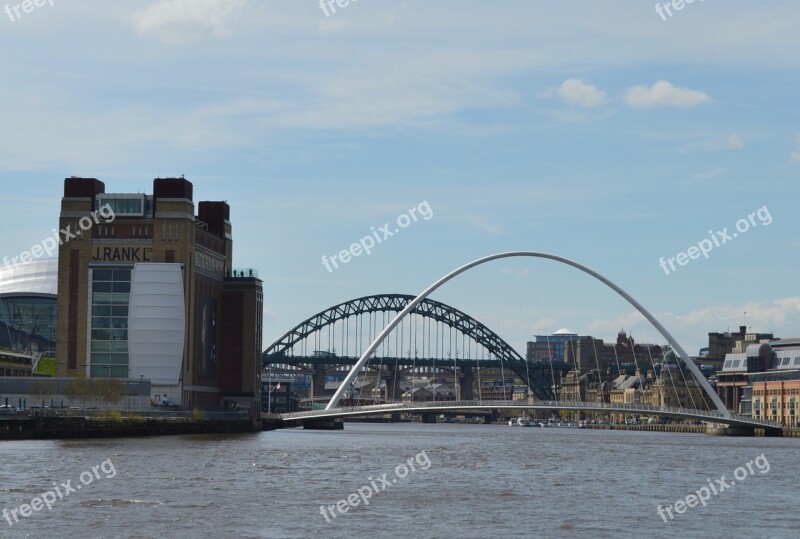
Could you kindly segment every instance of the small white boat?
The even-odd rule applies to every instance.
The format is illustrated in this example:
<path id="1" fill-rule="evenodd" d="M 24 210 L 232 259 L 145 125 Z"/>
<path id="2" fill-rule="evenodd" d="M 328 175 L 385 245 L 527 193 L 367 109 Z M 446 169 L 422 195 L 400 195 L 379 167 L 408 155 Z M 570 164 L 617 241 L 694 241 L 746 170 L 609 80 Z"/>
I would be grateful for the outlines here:
<path id="1" fill-rule="evenodd" d="M 523 427 L 527 427 L 531 426 L 531 421 L 530 417 L 525 414 L 523 414 L 516 419 L 517 426 Z"/>
<path id="2" fill-rule="evenodd" d="M 552 421 L 546 426 L 557 428 L 578 428 L 578 424 L 571 421 Z"/>

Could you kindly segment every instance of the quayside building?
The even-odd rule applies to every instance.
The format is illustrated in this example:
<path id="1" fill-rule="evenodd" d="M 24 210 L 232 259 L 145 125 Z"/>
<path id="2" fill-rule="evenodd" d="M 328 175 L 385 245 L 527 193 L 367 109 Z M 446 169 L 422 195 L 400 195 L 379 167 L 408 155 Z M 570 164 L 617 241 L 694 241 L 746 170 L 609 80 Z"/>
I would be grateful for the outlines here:
<path id="1" fill-rule="evenodd" d="M 56 361 L 59 377 L 106 377 L 151 381 L 152 399 L 194 408 L 250 409 L 256 418 L 261 402 L 260 366 L 263 301 L 262 283 L 253 269 L 242 270 L 233 268 L 233 243 L 229 204 L 221 201 L 194 201 L 192 183 L 184 178 L 156 178 L 151 193 L 106 193 L 105 184 L 96 178 L 65 178 L 58 230 L 71 232 L 59 247 Z"/>

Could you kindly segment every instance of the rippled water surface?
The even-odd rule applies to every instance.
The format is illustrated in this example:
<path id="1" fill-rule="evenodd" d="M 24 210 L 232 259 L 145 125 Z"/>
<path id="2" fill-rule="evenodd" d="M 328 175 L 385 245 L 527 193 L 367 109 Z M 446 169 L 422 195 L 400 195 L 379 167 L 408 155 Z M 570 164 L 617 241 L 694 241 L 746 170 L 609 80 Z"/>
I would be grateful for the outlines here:
<path id="1" fill-rule="evenodd" d="M 749 537 L 788 538 L 800 536 L 799 439 L 705 437 L 705 435 L 528 428 L 489 425 L 347 424 L 343 432 L 288 430 L 236 436 L 194 436 L 107 440 L 0 442 L 0 507 L 10 511 L 60 483 L 80 484 L 81 474 L 111 459 L 116 476 L 99 468 L 81 489 L 11 526 L 0 519 L 0 537 L 137 538 L 410 537 L 592 537 Z M 674 503 L 724 475 L 729 484 L 736 469 L 763 454 L 770 466 L 765 474 L 753 465 L 754 473 L 708 501 L 707 507 L 690 508 L 665 524 L 655 507 Z M 369 501 L 325 521 L 319 507 L 333 505 L 372 483 L 384 490 Z M 418 456 L 405 478 L 398 465 Z M 389 487 L 378 480 L 385 473 Z"/>

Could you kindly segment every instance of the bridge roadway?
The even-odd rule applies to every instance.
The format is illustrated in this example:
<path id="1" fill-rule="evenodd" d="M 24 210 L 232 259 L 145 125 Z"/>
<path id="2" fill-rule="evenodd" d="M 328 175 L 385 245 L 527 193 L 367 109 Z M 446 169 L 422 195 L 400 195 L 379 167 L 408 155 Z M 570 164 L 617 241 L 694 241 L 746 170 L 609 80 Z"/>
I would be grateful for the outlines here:
<path id="1" fill-rule="evenodd" d="M 443 371 L 459 369 L 460 396 L 468 399 L 474 396 L 471 389 L 475 378 L 479 376 L 477 369 L 507 369 L 509 375 L 513 373 L 535 392 L 538 399 L 547 400 L 553 396 L 550 383 L 556 371 L 559 377 L 573 368 L 570 364 L 560 361 L 514 359 L 440 358 L 400 357 L 372 357 L 366 368 L 387 368 L 390 374 L 388 399 L 395 399 L 399 397 L 399 377 L 404 369 L 415 367 L 434 367 Z M 343 356 L 285 356 L 281 354 L 264 354 L 263 359 L 265 366 L 273 372 L 282 374 L 307 373 L 313 374 L 314 395 L 324 394 L 325 376 L 332 373 L 330 367 L 351 366 L 357 363 L 359 357 Z"/>
<path id="2" fill-rule="evenodd" d="M 559 401 L 543 401 L 532 403 L 525 401 L 474 401 L 434 401 L 411 403 L 393 403 L 378 405 L 336 408 L 325 410 L 317 410 L 280 414 L 280 420 L 284 422 L 302 422 L 306 420 L 332 420 L 347 417 L 377 415 L 391 413 L 433 413 L 456 409 L 465 411 L 476 410 L 524 409 L 529 410 L 567 410 L 593 412 L 614 412 L 634 414 L 643 413 L 650 415 L 655 415 L 702 421 L 738 427 L 759 428 L 782 431 L 783 427 L 780 423 L 735 414 L 725 415 L 719 411 L 700 410 L 687 408 L 661 408 L 650 405 Z"/>
<path id="3" fill-rule="evenodd" d="M 556 360 L 502 360 L 494 358 L 454 358 L 390 357 L 371 357 L 368 366 L 394 366 L 439 367 L 444 369 L 455 366 L 460 367 L 479 367 L 483 369 L 519 368 L 540 369 L 551 369 L 567 371 L 572 368 L 571 364 Z M 292 366 L 303 365 L 354 365 L 360 358 L 349 356 L 299 356 L 265 355 L 263 361 L 264 365 L 288 365 Z"/>

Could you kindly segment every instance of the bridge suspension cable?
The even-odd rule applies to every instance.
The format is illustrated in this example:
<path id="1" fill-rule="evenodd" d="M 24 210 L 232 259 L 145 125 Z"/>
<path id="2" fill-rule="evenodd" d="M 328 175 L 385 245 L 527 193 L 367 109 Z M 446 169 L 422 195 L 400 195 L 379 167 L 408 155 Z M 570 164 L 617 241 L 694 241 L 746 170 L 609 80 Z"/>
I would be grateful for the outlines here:
<path id="1" fill-rule="evenodd" d="M 389 322 L 361 356 L 337 390 L 327 405 L 326 411 L 336 407 L 349 386 L 368 361 L 371 354 L 383 343 L 386 338 L 398 324 L 433 292 L 447 282 L 462 273 L 476 266 L 498 259 L 514 257 L 529 257 L 549 259 L 574 267 L 600 281 L 622 297 L 642 314 L 661 334 L 677 352 L 684 363 L 691 370 L 697 381 L 712 400 L 720 414 L 724 417 L 730 417 L 730 413 L 724 405 L 721 400 L 700 371 L 698 367 L 682 347 L 654 316 L 625 291 L 603 276 L 587 267 L 566 258 L 550 254 L 532 251 L 515 251 L 487 256 L 468 263 L 452 271 L 432 284 L 410 302 Z"/>

